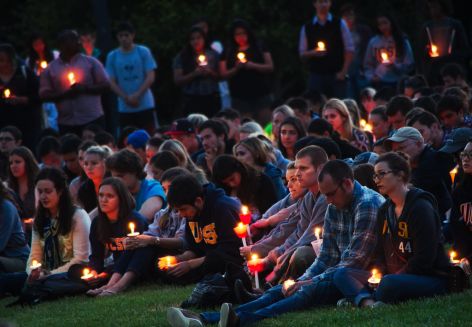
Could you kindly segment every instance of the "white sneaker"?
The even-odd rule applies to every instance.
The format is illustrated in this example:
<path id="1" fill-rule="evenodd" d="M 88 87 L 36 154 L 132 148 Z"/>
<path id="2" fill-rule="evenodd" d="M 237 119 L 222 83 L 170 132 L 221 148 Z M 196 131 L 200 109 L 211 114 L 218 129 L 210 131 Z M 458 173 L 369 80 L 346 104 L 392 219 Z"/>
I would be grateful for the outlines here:
<path id="1" fill-rule="evenodd" d="M 203 327 L 203 324 L 196 314 L 193 314 L 192 312 L 178 308 L 172 307 L 167 309 L 167 320 L 170 325 L 174 327 Z"/>

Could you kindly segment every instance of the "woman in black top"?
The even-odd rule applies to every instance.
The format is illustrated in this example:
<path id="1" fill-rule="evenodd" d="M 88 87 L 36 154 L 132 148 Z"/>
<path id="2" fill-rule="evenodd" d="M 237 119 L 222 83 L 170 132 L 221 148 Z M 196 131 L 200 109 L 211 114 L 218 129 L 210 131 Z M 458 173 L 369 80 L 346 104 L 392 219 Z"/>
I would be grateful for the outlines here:
<path id="1" fill-rule="evenodd" d="M 377 216 L 378 240 L 372 267 L 386 275 L 381 279 L 376 290 L 373 294 L 366 286 L 371 273 L 351 268 L 340 269 L 335 273 L 334 280 L 336 285 L 348 299 L 360 306 L 375 306 L 377 301 L 385 303 L 393 303 L 410 299 L 440 295 L 447 293 L 448 275 L 450 264 L 442 243 L 442 237 L 441 224 L 436 201 L 433 195 L 420 189 L 410 187 L 409 182 L 411 169 L 404 155 L 390 152 L 380 156 L 376 161 L 374 179 L 380 193 L 388 197 L 386 201 L 380 208 Z"/>
<path id="2" fill-rule="evenodd" d="M 253 215 L 260 217 L 265 212 L 277 201 L 277 193 L 271 179 L 266 174 L 246 165 L 231 155 L 221 155 L 215 161 L 213 169 L 213 182 L 219 187 L 223 188 L 228 196 L 238 197 L 242 204 L 248 206 Z"/>
<path id="3" fill-rule="evenodd" d="M 242 115 L 254 118 L 263 126 L 269 122 L 271 118 L 270 106 L 272 101 L 272 93 L 269 76 L 273 72 L 274 68 L 271 54 L 268 50 L 261 42 L 257 40 L 251 28 L 247 22 L 243 20 L 235 20 L 230 29 L 230 40 L 222 56 L 219 67 L 221 75 L 223 79 L 228 79 L 230 88 L 230 92 L 232 99 L 232 107 L 240 111 Z"/>
<path id="4" fill-rule="evenodd" d="M 178 86 L 182 87 L 183 96 L 183 107 L 185 115 L 196 112 L 201 113 L 209 117 L 213 116 L 220 108 L 220 101 L 218 83 L 219 76 L 217 71 L 218 63 L 218 54 L 208 46 L 206 33 L 200 28 L 195 26 L 190 29 L 187 43 L 183 49 L 176 57 L 174 61 L 174 81 Z"/>

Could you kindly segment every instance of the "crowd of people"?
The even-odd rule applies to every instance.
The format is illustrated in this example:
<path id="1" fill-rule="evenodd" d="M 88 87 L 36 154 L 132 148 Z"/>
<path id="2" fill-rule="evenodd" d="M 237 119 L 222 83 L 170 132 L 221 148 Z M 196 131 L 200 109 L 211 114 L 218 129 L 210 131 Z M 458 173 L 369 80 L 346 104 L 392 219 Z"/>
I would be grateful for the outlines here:
<path id="1" fill-rule="evenodd" d="M 270 52 L 245 20 L 235 20 L 230 29 L 231 40 L 226 45 L 210 37 L 208 21 L 197 20 L 188 33 L 188 42 L 173 61 L 174 81 L 182 90 L 183 117 L 176 117 L 170 126 L 159 126 L 151 86 L 155 79 L 157 64 L 149 48 L 134 43 L 135 29 L 129 22 L 120 23 L 115 33 L 120 46 L 104 57 L 89 38 L 67 29 L 58 36 L 59 51 L 53 51 L 39 34 L 32 38 L 28 59 L 22 60 L 10 44 L 0 44 L 0 296 L 20 294 L 33 285 L 60 285 L 69 292 L 84 293 L 92 297 L 114 296 L 145 280 L 177 284 L 208 283 L 220 275 L 233 303 L 222 303 L 220 312 L 195 313 L 181 308 L 168 308 L 167 319 L 172 326 L 201 326 L 219 322 L 219 326 L 241 326 L 292 311 L 327 305 L 373 307 L 458 291 L 459 278 L 469 279 L 472 256 L 472 138 L 471 93 L 467 80 L 468 40 L 461 24 L 449 16 L 443 0 L 428 0 L 432 20 L 425 23 L 420 65 L 416 63 L 412 45 L 389 12 L 376 15 L 376 32 L 356 21 L 356 9 L 350 5 L 342 6 L 340 18 L 330 12 L 331 0 L 314 0 L 315 16 L 299 30 L 299 55 L 308 68 L 307 91 L 274 105 L 271 77 L 275 68 Z M 108 89 L 116 96 L 119 130 L 106 131 L 103 104 Z"/>

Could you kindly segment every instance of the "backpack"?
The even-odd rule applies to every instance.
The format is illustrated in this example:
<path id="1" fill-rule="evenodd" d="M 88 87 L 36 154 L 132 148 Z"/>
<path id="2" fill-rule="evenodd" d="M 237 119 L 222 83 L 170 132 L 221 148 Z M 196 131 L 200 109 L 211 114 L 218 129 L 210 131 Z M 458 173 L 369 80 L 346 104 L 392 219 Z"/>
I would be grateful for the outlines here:
<path id="1" fill-rule="evenodd" d="M 206 275 L 195 287 L 188 299 L 181 303 L 181 308 L 190 308 L 188 307 L 204 308 L 216 306 L 226 302 L 235 302 L 233 291 L 229 288 L 223 275 L 219 273 Z"/>

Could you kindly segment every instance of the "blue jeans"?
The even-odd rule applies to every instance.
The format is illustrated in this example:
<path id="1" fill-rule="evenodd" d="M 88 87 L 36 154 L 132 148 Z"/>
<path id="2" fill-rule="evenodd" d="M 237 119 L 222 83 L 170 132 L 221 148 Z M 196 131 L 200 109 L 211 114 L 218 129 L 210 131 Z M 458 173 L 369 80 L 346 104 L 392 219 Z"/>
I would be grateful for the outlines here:
<path id="1" fill-rule="evenodd" d="M 266 293 L 256 300 L 242 305 L 234 309 L 240 320 L 240 325 L 242 326 L 256 322 L 266 318 L 271 318 L 287 312 L 304 309 L 311 307 L 331 304 L 335 304 L 342 296 L 340 292 L 335 286 L 332 279 L 333 273 L 319 275 L 313 279 L 311 284 L 305 285 L 291 296 L 286 298 L 282 292 L 282 285 L 278 285 L 270 289 Z M 208 323 L 216 323 L 220 320 L 220 316 L 219 312 L 207 312 L 201 314 L 202 319 Z"/>
<path id="2" fill-rule="evenodd" d="M 375 293 L 367 286 L 367 281 L 370 276 L 370 272 L 351 268 L 343 268 L 337 270 L 333 279 L 336 286 L 346 297 L 358 305 L 365 299 L 368 298 L 387 303 L 395 303 L 411 299 L 436 296 L 445 294 L 447 291 L 447 279 L 439 277 L 408 274 L 393 274 L 384 276 L 381 281 Z"/>

